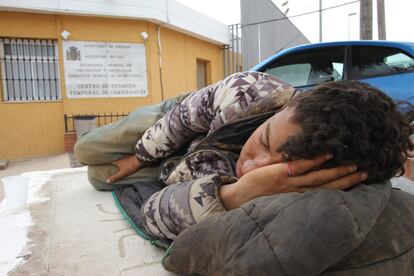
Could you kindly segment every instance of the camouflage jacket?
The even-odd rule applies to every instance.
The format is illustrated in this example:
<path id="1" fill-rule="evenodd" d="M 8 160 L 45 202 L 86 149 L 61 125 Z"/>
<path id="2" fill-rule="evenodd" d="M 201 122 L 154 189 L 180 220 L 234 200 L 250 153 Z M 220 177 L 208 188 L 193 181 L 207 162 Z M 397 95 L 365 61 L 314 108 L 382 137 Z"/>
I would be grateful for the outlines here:
<path id="1" fill-rule="evenodd" d="M 162 188 L 154 188 L 153 183 L 138 183 L 121 188 L 117 195 L 123 202 L 124 209 L 138 228 L 144 227 L 147 233 L 158 239 L 152 243 L 169 249 L 162 261 L 164 268 L 180 275 L 322 275 L 336 276 L 359 275 L 400 275 L 405 276 L 414 275 L 414 196 L 392 189 L 389 182 L 367 185 L 361 184 L 347 191 L 333 190 L 320 190 L 303 193 L 289 193 L 257 198 L 231 211 L 225 211 L 218 194 L 220 186 L 236 180 L 234 176 L 234 165 L 240 149 L 255 128 L 286 103 L 296 93 L 293 89 L 274 77 L 262 73 L 248 72 L 233 75 L 218 83 L 191 94 L 165 114 L 156 124 L 149 128 L 138 142 L 136 148 L 137 157 L 146 162 L 162 161 L 160 179 L 167 185 Z M 171 240 L 175 241 L 169 246 L 164 246 Z"/>
<path id="2" fill-rule="evenodd" d="M 142 213 L 146 230 L 154 237 L 164 240 L 174 240 L 179 233 L 213 214 L 226 212 L 218 195 L 220 185 L 235 181 L 234 167 L 241 149 L 244 143 L 257 126 L 285 104 L 295 92 L 291 86 L 273 76 L 264 73 L 254 72 L 244 72 L 232 75 L 217 83 L 192 93 L 166 114 L 150 128 L 146 131 L 136 145 L 136 155 L 138 159 L 148 163 L 162 160 L 160 178 L 167 186 L 150 197 L 142 207 Z"/>

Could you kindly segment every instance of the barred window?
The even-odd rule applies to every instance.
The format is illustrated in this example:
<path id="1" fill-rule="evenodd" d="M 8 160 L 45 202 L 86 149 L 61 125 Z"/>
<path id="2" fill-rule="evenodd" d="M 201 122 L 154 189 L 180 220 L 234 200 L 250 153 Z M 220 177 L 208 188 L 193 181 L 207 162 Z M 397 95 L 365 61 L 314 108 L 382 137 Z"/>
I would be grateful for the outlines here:
<path id="1" fill-rule="evenodd" d="M 57 100 L 61 99 L 59 65 L 57 40 L 31 39 L 0 38 L 0 55 L 1 73 L 3 88 L 3 100 L 11 102 L 14 101 L 36 101 Z"/>

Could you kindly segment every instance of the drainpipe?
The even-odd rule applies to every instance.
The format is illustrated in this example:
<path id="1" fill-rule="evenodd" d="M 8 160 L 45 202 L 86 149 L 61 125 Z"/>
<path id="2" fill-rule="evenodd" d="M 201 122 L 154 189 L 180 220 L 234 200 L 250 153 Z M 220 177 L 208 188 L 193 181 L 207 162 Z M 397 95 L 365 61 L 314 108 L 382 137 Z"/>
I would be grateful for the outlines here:
<path id="1" fill-rule="evenodd" d="M 164 86 L 163 79 L 162 60 L 162 53 L 161 34 L 160 32 L 162 27 L 160 24 L 157 29 L 157 37 L 158 49 L 159 65 L 160 85 L 161 91 L 161 95 L 163 101 L 164 99 Z M 166 20 L 168 24 L 169 22 L 169 0 L 167 0 L 165 1 L 166 5 Z"/>
<path id="2" fill-rule="evenodd" d="M 161 96 L 162 98 L 160 99 L 164 100 L 164 89 L 163 78 L 162 61 L 162 49 L 160 33 L 162 26 L 158 26 L 157 31 L 158 52 L 159 62 L 159 70 L 160 80 Z"/>

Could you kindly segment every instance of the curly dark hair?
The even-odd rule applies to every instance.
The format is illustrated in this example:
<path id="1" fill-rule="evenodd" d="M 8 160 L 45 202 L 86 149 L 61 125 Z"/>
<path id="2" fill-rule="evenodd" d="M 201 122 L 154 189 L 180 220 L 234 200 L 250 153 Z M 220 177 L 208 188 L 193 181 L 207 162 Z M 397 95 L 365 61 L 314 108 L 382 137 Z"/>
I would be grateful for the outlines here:
<path id="1" fill-rule="evenodd" d="M 300 93 L 289 102 L 287 106 L 295 109 L 294 114 L 291 118 L 292 122 L 302 127 L 302 132 L 294 137 L 290 137 L 286 143 L 279 147 L 278 151 L 283 153 L 287 160 L 303 159 L 310 159 L 322 154 L 331 153 L 334 157 L 322 167 L 331 167 L 346 164 L 357 164 L 359 171 L 367 171 L 369 176 L 365 183 L 376 183 L 386 181 L 394 176 L 404 174 L 404 163 L 408 157 L 408 152 L 413 150 L 414 145 L 410 137 L 413 133 L 413 129 L 408 120 L 403 114 L 399 112 L 397 104 L 380 90 L 362 82 L 342 80 L 319 85 L 309 92 Z"/>

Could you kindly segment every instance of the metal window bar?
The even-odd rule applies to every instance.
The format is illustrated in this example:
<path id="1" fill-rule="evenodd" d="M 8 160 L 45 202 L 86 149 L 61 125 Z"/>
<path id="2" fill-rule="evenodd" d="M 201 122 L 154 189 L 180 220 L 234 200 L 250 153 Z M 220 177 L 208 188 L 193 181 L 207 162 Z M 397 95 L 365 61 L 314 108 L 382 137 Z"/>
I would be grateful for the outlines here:
<path id="1" fill-rule="evenodd" d="M 56 40 L 17 38 L 0 38 L 0 66 L 3 89 L 3 99 L 6 101 L 36 101 L 61 100 L 60 83 L 59 60 Z"/>
<path id="2" fill-rule="evenodd" d="M 74 124 L 74 119 L 79 116 L 92 116 L 96 117 L 97 127 L 99 127 L 111 123 L 128 116 L 130 114 L 128 113 L 120 113 L 116 112 L 114 115 L 114 113 L 94 114 L 73 114 L 69 115 L 65 114 L 64 116 L 65 126 L 65 132 L 73 132 L 75 131 Z"/>
<path id="3" fill-rule="evenodd" d="M 231 39 L 229 45 L 223 45 L 223 67 L 224 75 L 227 76 L 236 72 L 244 71 L 243 70 L 241 51 L 241 24 L 236 24 L 232 25 L 229 25 L 229 30 L 231 35 Z"/>

